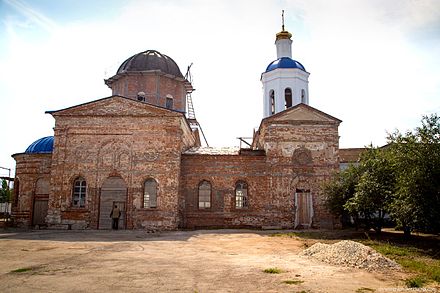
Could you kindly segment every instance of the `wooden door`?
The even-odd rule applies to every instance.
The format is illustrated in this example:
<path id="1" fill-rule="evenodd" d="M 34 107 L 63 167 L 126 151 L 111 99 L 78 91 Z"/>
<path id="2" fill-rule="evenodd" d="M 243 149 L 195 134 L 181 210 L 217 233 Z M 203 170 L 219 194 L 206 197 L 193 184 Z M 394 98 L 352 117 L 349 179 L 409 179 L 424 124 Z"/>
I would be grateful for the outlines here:
<path id="1" fill-rule="evenodd" d="M 38 225 L 43 225 L 47 224 L 45 219 L 47 215 L 48 209 L 48 199 L 35 199 L 33 209 L 33 220 L 32 222 L 33 226 Z"/>
<path id="2" fill-rule="evenodd" d="M 125 209 L 127 193 L 127 188 L 125 183 L 122 178 L 118 177 L 108 177 L 104 182 L 101 188 L 100 201 L 99 226 L 98 224 L 98 229 L 111 229 L 111 225 L 112 221 L 110 217 L 111 210 L 116 203 L 121 211 L 121 216 L 119 222 L 119 229 L 125 229 Z"/>
<path id="3" fill-rule="evenodd" d="M 295 220 L 294 227 L 297 228 L 310 228 L 312 224 L 313 212 L 313 207 L 312 196 L 310 190 L 306 190 L 298 189 L 295 194 L 295 205 L 296 207 L 295 212 L 296 212 L 295 216 Z"/>
<path id="4" fill-rule="evenodd" d="M 49 184 L 49 180 L 45 178 L 40 178 L 36 181 L 34 195 L 34 200 L 32 214 L 32 226 L 39 225 L 46 225 L 46 221 L 45 219 L 47 215 L 48 211 L 48 201 L 50 185 Z"/>

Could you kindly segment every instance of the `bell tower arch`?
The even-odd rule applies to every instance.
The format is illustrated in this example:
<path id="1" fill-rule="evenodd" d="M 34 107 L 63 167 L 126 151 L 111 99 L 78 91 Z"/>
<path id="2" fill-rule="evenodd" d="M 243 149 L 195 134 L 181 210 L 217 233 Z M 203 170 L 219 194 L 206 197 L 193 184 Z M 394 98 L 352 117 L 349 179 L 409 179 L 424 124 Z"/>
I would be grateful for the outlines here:
<path id="1" fill-rule="evenodd" d="M 277 55 L 277 59 L 271 62 L 266 69 L 261 75 L 261 80 L 263 88 L 263 112 L 264 118 L 285 110 L 298 104 L 303 103 L 308 105 L 309 101 L 308 78 L 310 74 L 301 63 L 292 58 L 292 34 L 285 30 L 284 21 L 284 10 L 282 16 L 282 28 L 281 32 L 277 33 L 275 43 Z"/>

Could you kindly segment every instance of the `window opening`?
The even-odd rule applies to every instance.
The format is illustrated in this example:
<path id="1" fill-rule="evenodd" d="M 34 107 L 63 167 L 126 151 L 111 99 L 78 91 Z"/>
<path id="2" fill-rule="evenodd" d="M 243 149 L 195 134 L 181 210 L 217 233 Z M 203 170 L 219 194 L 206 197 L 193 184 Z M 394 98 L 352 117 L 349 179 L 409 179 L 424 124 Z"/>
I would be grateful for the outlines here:
<path id="1" fill-rule="evenodd" d="M 270 110 L 271 114 L 275 114 L 275 101 L 274 90 L 271 90 L 269 94 L 270 98 Z"/>
<path id="2" fill-rule="evenodd" d="M 74 182 L 73 191 L 73 196 L 72 205 L 75 207 L 85 207 L 86 189 L 86 183 L 85 179 L 81 178 L 77 178 Z"/>
<path id="3" fill-rule="evenodd" d="M 141 91 L 139 93 L 138 91 L 137 97 L 138 101 L 142 101 L 145 102 L 145 96 L 146 96 L 145 92 Z"/>
<path id="4" fill-rule="evenodd" d="M 144 190 L 143 207 L 146 208 L 156 208 L 157 206 L 157 183 L 155 179 L 151 178 L 145 181 L 144 186 Z"/>
<path id="5" fill-rule="evenodd" d="M 200 209 L 210 208 L 211 206 L 211 184 L 207 181 L 202 181 L 202 183 L 200 183 L 198 190 L 198 205 Z"/>
<path id="6" fill-rule="evenodd" d="M 173 109 L 173 99 L 169 94 L 166 98 L 166 108 L 171 109 Z"/>
<path id="7" fill-rule="evenodd" d="M 285 91 L 285 109 L 287 109 L 291 107 L 292 107 L 292 90 L 290 88 L 286 88 Z"/>
<path id="8" fill-rule="evenodd" d="M 305 91 L 303 88 L 301 91 L 301 103 L 306 103 L 306 96 Z"/>
<path id="9" fill-rule="evenodd" d="M 246 182 L 243 182 L 241 181 L 236 183 L 235 194 L 235 207 L 238 209 L 247 208 L 248 206 L 248 186 Z"/>

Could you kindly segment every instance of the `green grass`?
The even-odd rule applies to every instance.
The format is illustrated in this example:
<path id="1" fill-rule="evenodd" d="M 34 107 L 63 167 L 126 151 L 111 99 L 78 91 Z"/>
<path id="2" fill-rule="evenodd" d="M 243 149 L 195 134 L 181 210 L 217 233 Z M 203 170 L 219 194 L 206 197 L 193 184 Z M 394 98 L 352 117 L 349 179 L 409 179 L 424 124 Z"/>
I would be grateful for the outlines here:
<path id="1" fill-rule="evenodd" d="M 283 282 L 283 283 L 291 285 L 293 285 L 291 284 L 297 285 L 305 282 L 301 280 L 286 280 L 284 281 Z"/>
<path id="2" fill-rule="evenodd" d="M 407 287 L 412 288 L 419 288 L 423 287 L 423 286 L 426 281 L 426 280 L 421 277 L 416 277 L 408 279 L 407 279 L 405 283 L 406 283 Z"/>
<path id="3" fill-rule="evenodd" d="M 357 231 L 345 231 L 314 231 L 300 232 L 278 233 L 271 235 L 275 237 L 288 237 L 306 240 L 305 244 L 309 245 L 313 244 L 310 239 L 326 243 L 330 240 L 332 244 L 334 241 L 347 240 L 345 239 L 356 241 L 371 247 L 380 253 L 400 264 L 407 272 L 414 276 L 407 280 L 407 286 L 422 286 L 427 283 L 432 282 L 436 282 L 440 285 L 440 256 L 438 248 L 440 245 L 440 241 L 438 237 L 425 237 L 417 235 L 413 235 L 410 240 L 403 237 L 403 234 L 382 232 L 380 235 Z"/>
<path id="4" fill-rule="evenodd" d="M 274 267 L 272 268 L 268 268 L 262 271 L 265 273 L 274 274 L 279 274 L 284 272 L 283 270 L 279 268 Z"/>
<path id="5" fill-rule="evenodd" d="M 34 269 L 30 267 L 26 267 L 28 268 L 21 268 L 14 270 L 11 271 L 11 273 L 21 273 L 31 271 Z"/>
<path id="6" fill-rule="evenodd" d="M 377 241 L 368 241 L 363 244 L 369 245 L 377 251 L 396 261 L 398 263 L 404 268 L 409 271 L 418 275 L 410 280 L 412 280 L 410 283 L 415 286 L 417 285 L 421 286 L 428 281 L 435 281 L 440 283 L 440 260 L 438 260 L 428 257 L 426 252 L 416 247 L 408 246 L 404 247 L 395 245 L 388 243 L 381 243 Z M 425 280 L 422 283 L 421 280 Z M 407 284 L 409 286 L 408 281 Z"/>
<path id="7" fill-rule="evenodd" d="M 370 246 L 371 247 L 382 254 L 386 256 L 393 256 L 397 257 L 410 256 L 418 253 L 416 249 L 412 248 L 404 247 L 400 247 L 386 243 L 382 243 L 374 241 L 368 241 L 363 244 Z"/>

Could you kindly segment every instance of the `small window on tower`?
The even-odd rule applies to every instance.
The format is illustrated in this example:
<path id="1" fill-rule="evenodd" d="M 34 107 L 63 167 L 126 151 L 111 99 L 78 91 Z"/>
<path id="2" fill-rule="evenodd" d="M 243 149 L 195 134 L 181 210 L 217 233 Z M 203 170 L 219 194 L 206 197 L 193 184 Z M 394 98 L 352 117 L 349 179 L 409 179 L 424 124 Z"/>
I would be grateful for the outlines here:
<path id="1" fill-rule="evenodd" d="M 270 98 L 270 112 L 272 115 L 275 114 L 275 101 L 274 90 L 271 90 L 269 94 Z"/>
<path id="2" fill-rule="evenodd" d="M 145 96 L 146 96 L 145 92 L 141 91 L 139 93 L 138 91 L 137 97 L 138 101 L 142 101 L 145 102 Z"/>
<path id="3" fill-rule="evenodd" d="M 301 91 L 301 103 L 306 103 L 306 96 L 305 91 L 303 88 Z"/>
<path id="4" fill-rule="evenodd" d="M 167 95 L 166 98 L 166 108 L 169 109 L 173 109 L 173 97 L 171 95 Z"/>
<path id="5" fill-rule="evenodd" d="M 292 90 L 290 88 L 286 88 L 285 91 L 285 109 L 287 109 L 291 107 L 292 107 Z"/>

